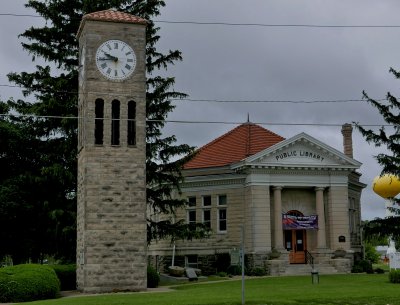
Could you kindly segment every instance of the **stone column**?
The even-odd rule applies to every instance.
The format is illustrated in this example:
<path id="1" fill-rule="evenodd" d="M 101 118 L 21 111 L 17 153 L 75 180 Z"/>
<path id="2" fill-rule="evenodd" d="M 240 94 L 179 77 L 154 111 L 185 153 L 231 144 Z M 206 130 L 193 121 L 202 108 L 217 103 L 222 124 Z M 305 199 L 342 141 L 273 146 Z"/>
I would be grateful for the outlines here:
<path id="1" fill-rule="evenodd" d="M 317 243 L 317 248 L 320 249 L 325 249 L 326 247 L 326 235 L 325 214 L 324 201 L 323 194 L 324 188 L 322 187 L 317 187 L 315 188 L 316 196 L 316 212 L 318 216 L 318 222 Z"/>
<path id="2" fill-rule="evenodd" d="M 273 186 L 274 196 L 274 218 L 275 244 L 275 248 L 278 250 L 283 250 L 283 239 L 282 218 L 282 205 L 281 192 L 283 187 L 281 186 L 275 186 L 274 188 Z"/>

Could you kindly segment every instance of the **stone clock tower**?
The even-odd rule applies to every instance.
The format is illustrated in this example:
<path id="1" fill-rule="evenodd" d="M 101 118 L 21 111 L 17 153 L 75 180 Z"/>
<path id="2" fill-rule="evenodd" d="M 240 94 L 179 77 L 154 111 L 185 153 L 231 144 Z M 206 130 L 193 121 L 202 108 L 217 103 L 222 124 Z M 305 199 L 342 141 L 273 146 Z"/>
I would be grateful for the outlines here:
<path id="1" fill-rule="evenodd" d="M 112 10 L 89 13 L 83 17 L 78 33 L 80 58 L 79 75 L 78 177 L 77 240 L 77 289 L 86 292 L 136 291 L 147 289 L 146 193 L 145 160 L 146 148 L 145 136 L 146 100 L 146 81 L 145 70 L 146 20 L 124 13 Z"/>

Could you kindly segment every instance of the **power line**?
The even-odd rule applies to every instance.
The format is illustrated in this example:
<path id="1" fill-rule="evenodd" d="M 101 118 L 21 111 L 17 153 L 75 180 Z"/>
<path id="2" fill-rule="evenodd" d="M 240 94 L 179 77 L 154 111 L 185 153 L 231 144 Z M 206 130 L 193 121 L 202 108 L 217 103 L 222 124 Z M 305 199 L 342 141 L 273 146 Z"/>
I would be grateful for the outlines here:
<path id="1" fill-rule="evenodd" d="M 278 28 L 282 27 L 287 28 L 400 28 L 400 25 L 330 25 L 308 24 L 274 24 L 252 23 L 240 23 L 218 22 L 208 22 L 186 21 L 176 21 L 158 20 L 154 20 L 155 23 L 179 24 L 205 25 L 211 25 L 234 26 L 240 26 L 263 27 L 269 27 Z"/>
<path id="2" fill-rule="evenodd" d="M 174 100 L 194 102 L 200 102 L 223 103 L 282 103 L 303 104 L 326 103 L 343 103 L 360 102 L 364 102 L 368 100 L 364 99 L 351 99 L 329 100 L 228 100 L 206 99 L 193 99 L 183 98 L 181 99 L 172 99 Z M 385 99 L 374 99 L 377 101 L 383 101 L 387 99 Z"/>
<path id="3" fill-rule="evenodd" d="M 205 25 L 229 26 L 233 26 L 235 27 L 239 26 L 248 27 L 260 27 L 283 28 L 364 28 L 368 29 L 373 28 L 400 28 L 400 25 L 341 25 L 329 24 L 325 25 L 321 24 L 275 24 L 253 23 L 242 23 L 220 22 L 211 22 L 189 21 L 182 21 L 160 20 L 153 20 L 154 23 L 175 24 Z M 21 17 L 44 18 L 39 15 L 28 14 L 6 13 L 0 13 L 0 16 L 17 17 Z M 81 20 L 81 18 L 78 19 Z"/>
<path id="4" fill-rule="evenodd" d="M 269 99 L 261 100 L 252 100 L 248 99 L 244 100 L 224 99 L 225 100 L 213 99 L 205 99 L 179 98 L 170 99 L 168 100 L 175 102 L 183 101 L 192 102 L 222 103 L 280 103 L 303 104 L 328 103 L 342 103 L 365 102 L 367 99 L 339 99 L 325 100 L 321 99 L 313 100 L 281 100 L 275 99 L 267 100 Z M 72 91 L 42 90 L 47 93 L 68 94 L 77 95 L 80 93 L 77 91 Z M 19 88 L 25 90 L 29 90 L 31 89 L 13 85 L 0 84 L 0 87 Z M 105 92 L 97 91 L 85 91 L 85 93 L 92 94 L 106 94 Z M 121 94 L 109 93 L 109 95 L 116 96 L 132 96 L 129 94 Z M 377 101 L 385 101 L 387 98 L 381 98 L 379 99 L 374 99 Z"/>
<path id="5" fill-rule="evenodd" d="M 219 121 L 181 120 L 162 120 L 146 119 L 146 122 L 161 122 L 179 124 L 214 124 L 235 125 L 239 125 L 245 122 L 231 121 Z M 341 127 L 344 123 L 292 123 L 270 122 L 250 122 L 258 125 L 281 126 L 308 126 L 331 127 Z M 53 116 L 35 115 L 13 114 L 0 114 L 0 117 L 19 117 L 23 118 L 44 119 L 72 119 L 76 120 L 80 119 L 87 120 L 94 120 L 94 117 L 67 116 Z M 365 127 L 379 127 L 383 126 L 388 127 L 393 126 L 389 124 L 359 124 Z M 114 121 L 128 121 L 128 119 L 97 118 L 95 119 L 100 119 Z M 136 120 L 129 119 L 129 121 L 134 121 Z"/>

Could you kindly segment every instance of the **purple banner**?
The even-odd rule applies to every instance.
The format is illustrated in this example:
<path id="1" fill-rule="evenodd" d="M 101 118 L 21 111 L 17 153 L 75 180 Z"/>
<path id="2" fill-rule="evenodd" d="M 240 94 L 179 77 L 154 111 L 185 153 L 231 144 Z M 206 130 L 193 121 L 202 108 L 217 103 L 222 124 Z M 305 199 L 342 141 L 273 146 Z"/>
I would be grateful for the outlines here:
<path id="1" fill-rule="evenodd" d="M 282 214 L 282 221 L 283 229 L 286 230 L 290 230 L 311 229 L 318 229 L 318 216 L 316 215 L 302 216 L 297 216 L 285 214 Z"/>

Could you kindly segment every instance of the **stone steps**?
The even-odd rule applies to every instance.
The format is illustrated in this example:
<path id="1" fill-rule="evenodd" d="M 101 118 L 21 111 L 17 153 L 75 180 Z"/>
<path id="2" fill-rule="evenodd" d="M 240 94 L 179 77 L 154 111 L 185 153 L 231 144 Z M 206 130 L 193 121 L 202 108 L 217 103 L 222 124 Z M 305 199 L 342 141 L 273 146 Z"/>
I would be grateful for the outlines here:
<path id="1" fill-rule="evenodd" d="M 303 264 L 291 264 L 286 267 L 285 272 L 281 275 L 310 275 L 312 271 L 312 269 L 311 265 Z M 327 264 L 316 264 L 315 263 L 314 268 L 319 274 L 334 274 L 338 273 L 337 269 L 331 265 Z"/>

